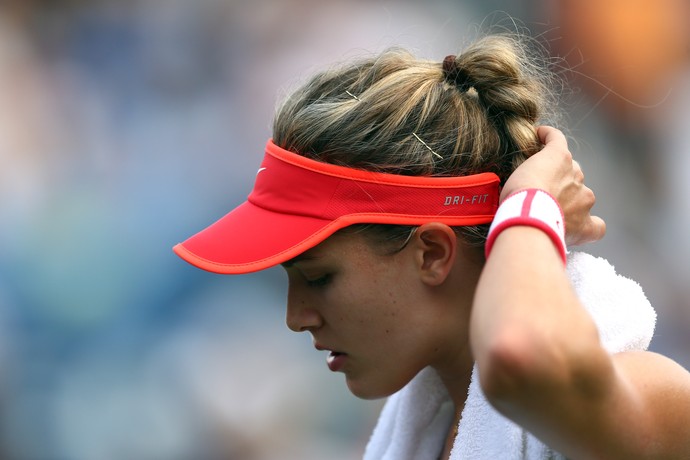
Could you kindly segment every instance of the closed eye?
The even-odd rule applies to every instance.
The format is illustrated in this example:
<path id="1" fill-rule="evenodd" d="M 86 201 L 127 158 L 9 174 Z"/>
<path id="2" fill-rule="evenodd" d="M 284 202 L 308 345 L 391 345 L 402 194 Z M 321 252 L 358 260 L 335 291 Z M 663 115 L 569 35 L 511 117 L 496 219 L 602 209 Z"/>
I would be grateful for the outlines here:
<path id="1" fill-rule="evenodd" d="M 330 282 L 332 278 L 332 274 L 327 274 L 318 278 L 306 280 L 307 285 L 311 287 L 322 287 L 326 285 Z"/>

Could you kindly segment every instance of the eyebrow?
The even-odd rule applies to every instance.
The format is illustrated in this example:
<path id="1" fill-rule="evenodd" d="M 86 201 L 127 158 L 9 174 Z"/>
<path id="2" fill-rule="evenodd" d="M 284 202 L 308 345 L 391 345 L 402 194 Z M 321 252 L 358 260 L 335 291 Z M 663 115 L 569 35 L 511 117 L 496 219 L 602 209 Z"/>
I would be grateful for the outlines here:
<path id="1" fill-rule="evenodd" d="M 306 253 L 303 253 L 281 264 L 283 267 L 287 268 L 291 267 L 296 263 L 303 261 L 315 260 L 320 258 L 319 256 L 311 255 L 310 255 Z"/>

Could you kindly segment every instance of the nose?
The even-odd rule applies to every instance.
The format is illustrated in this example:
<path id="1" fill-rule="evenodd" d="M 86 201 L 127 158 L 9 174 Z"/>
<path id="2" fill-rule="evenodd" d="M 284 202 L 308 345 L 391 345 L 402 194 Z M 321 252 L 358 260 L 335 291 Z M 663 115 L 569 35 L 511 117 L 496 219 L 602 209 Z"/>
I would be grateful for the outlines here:
<path id="1" fill-rule="evenodd" d="M 315 307 L 310 305 L 306 298 L 298 294 L 293 288 L 288 288 L 286 322 L 288 328 L 295 332 L 300 332 L 311 331 L 319 328 L 323 323 L 323 319 Z"/>

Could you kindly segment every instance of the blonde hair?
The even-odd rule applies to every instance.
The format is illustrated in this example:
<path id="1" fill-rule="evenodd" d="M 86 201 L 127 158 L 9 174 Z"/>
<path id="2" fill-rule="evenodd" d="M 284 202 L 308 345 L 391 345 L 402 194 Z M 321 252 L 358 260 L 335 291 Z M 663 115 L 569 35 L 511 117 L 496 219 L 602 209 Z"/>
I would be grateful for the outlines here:
<path id="1" fill-rule="evenodd" d="M 368 170 L 405 175 L 436 176 L 461 176 L 484 172 L 496 172 L 503 182 L 520 163 L 541 148 L 535 127 L 546 119 L 547 108 L 555 107 L 549 87 L 550 76 L 541 57 L 536 56 L 525 40 L 507 35 L 491 35 L 475 42 L 457 56 L 447 58 L 444 63 L 417 58 L 407 51 L 399 48 L 390 49 L 375 57 L 321 72 L 285 100 L 276 113 L 273 128 L 273 141 L 281 147 L 320 161 Z M 471 241 L 482 243 L 487 228 L 460 228 Z"/>

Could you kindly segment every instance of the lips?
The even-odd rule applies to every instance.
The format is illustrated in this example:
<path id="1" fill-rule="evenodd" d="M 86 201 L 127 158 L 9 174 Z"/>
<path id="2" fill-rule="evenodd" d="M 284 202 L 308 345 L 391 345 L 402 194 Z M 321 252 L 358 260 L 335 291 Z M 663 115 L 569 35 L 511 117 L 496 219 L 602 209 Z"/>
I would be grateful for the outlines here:
<path id="1" fill-rule="evenodd" d="M 331 351 L 327 358 L 327 364 L 329 368 L 332 372 L 336 372 L 342 369 L 345 363 L 348 354 L 332 351 Z"/>
<path id="2" fill-rule="evenodd" d="M 337 351 L 329 349 L 314 341 L 314 346 L 317 350 L 322 351 L 328 351 L 329 353 L 326 359 L 327 364 L 329 368 L 332 372 L 336 372 L 342 369 L 345 363 L 347 357 L 347 353 Z"/>

